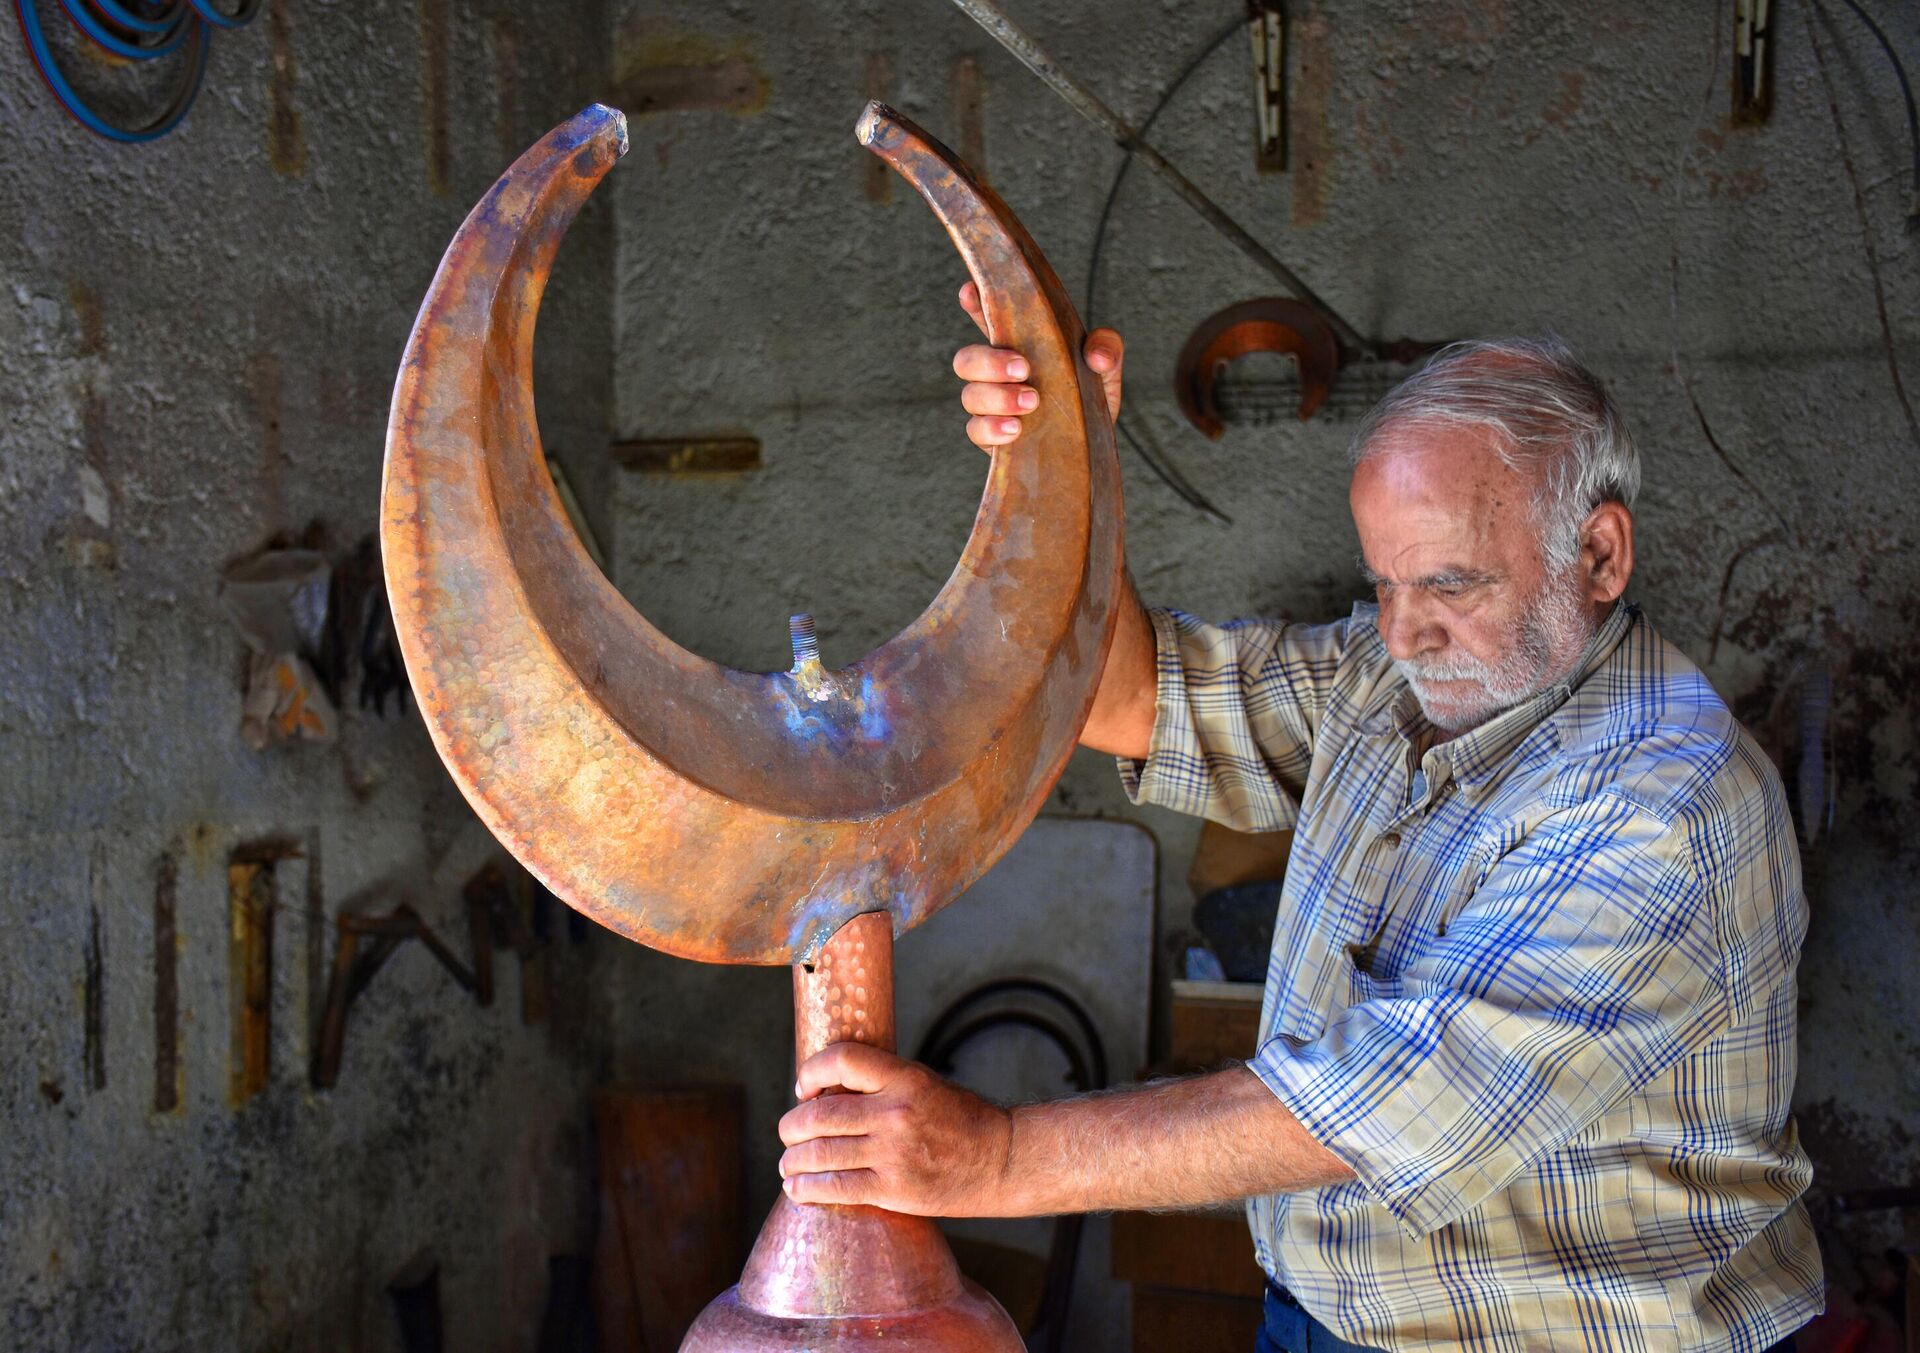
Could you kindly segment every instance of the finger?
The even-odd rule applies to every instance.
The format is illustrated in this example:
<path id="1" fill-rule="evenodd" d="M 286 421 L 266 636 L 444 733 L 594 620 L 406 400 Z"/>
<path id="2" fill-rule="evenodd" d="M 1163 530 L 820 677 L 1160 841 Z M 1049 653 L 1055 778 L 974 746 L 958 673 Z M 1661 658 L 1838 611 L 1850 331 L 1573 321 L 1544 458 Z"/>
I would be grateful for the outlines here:
<path id="1" fill-rule="evenodd" d="M 826 1089 L 836 1087 L 864 1094 L 884 1089 L 910 1064 L 894 1054 L 869 1045 L 855 1042 L 837 1042 L 811 1057 L 799 1068 L 796 1090 L 798 1097 L 804 1101 Z"/>
<path id="2" fill-rule="evenodd" d="M 783 1189 L 791 1200 L 802 1203 L 857 1204 L 876 1201 L 879 1191 L 879 1177 L 871 1170 L 857 1169 L 853 1170 L 794 1175 L 784 1180 Z"/>
<path id="3" fill-rule="evenodd" d="M 984 382 L 972 382 L 963 387 L 961 403 L 967 412 L 974 415 L 995 416 L 1024 414 L 1036 408 L 1039 401 L 1038 391 L 1030 386 Z"/>
<path id="4" fill-rule="evenodd" d="M 966 430 L 969 439 L 984 450 L 989 450 L 1009 444 L 1018 438 L 1021 427 L 1019 418 L 975 417 L 969 420 Z"/>
<path id="5" fill-rule="evenodd" d="M 783 1115 L 777 1127 L 781 1141 L 788 1146 L 816 1137 L 855 1135 L 865 1132 L 872 1121 L 870 1114 L 871 1099 L 863 1095 L 814 1096 Z"/>
<path id="6" fill-rule="evenodd" d="M 1013 350 L 996 348 L 985 344 L 975 344 L 959 349 L 953 360 L 954 373 L 964 380 L 1002 383 L 1024 381 L 1031 375 L 1030 365 L 1023 355 Z"/>
<path id="7" fill-rule="evenodd" d="M 959 289 L 959 303 L 983 334 L 987 332 L 982 301 L 977 285 L 970 279 Z"/>
<path id="8" fill-rule="evenodd" d="M 1119 334 L 1111 329 L 1099 329 L 1089 336 L 1085 350 L 1087 363 L 1100 378 L 1109 417 L 1117 417 L 1121 406 L 1123 378 L 1122 372 L 1125 345 Z"/>
<path id="9" fill-rule="evenodd" d="M 871 1138 L 863 1136 L 818 1137 L 791 1146 L 783 1153 L 778 1167 L 783 1178 L 812 1174 L 867 1168 L 874 1163 Z"/>

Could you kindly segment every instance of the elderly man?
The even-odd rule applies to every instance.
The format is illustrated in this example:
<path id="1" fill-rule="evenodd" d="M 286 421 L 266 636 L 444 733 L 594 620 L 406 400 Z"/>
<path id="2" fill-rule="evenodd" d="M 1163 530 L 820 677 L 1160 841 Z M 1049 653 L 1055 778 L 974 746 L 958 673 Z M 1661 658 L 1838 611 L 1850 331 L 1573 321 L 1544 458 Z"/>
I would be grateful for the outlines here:
<path id="1" fill-rule="evenodd" d="M 1257 1259 L 1271 1282 L 1262 1349 L 1767 1349 L 1822 1309 L 1820 1260 L 1800 1197 L 1811 1174 L 1788 1111 L 1795 1066 L 1795 969 L 1807 915 L 1785 799 L 1774 768 L 1692 664 L 1623 599 L 1633 569 L 1637 451 L 1602 384 L 1556 342 L 1502 341 L 1452 347 L 1387 396 L 1355 437 L 1350 503 L 1375 601 L 1330 624 L 1209 623 L 1127 599 L 1083 742 L 1116 755 L 1131 796 L 1246 830 L 1296 832 L 1271 948 L 1258 1053 L 1242 1067 L 1093 1097 L 1000 1109 L 888 1053 L 837 1044 L 801 1067 L 798 1106 L 782 1121 L 784 1187 L 798 1201 L 863 1202 L 932 1215 L 1023 1215 L 1246 1202 Z M 976 443 L 1004 447 L 1039 399 L 1020 354 L 974 345 L 955 357 Z M 1117 410 L 1122 345 L 1104 330 L 1087 347 Z"/>

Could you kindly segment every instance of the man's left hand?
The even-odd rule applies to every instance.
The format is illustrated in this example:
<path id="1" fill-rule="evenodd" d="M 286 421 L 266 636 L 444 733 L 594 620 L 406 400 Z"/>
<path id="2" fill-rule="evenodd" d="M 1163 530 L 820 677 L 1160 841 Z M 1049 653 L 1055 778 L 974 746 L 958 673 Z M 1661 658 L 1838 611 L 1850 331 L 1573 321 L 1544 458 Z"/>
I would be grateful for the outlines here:
<path id="1" fill-rule="evenodd" d="M 778 1129 L 787 1148 L 779 1163 L 787 1195 L 797 1203 L 872 1204 L 901 1213 L 930 1216 L 995 1216 L 1002 1209 L 1012 1134 L 1010 1113 L 942 1079 L 925 1067 L 865 1044 L 837 1042 L 802 1064 L 796 1090 L 802 1102 L 783 1117 Z M 852 1093 L 824 1094 L 835 1087 Z"/>

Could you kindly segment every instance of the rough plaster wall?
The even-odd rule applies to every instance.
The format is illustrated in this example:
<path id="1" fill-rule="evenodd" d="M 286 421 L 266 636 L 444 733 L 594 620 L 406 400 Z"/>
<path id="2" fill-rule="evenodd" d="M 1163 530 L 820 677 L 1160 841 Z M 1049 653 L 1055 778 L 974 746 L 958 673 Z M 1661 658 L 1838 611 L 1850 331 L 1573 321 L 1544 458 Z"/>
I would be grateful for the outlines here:
<path id="1" fill-rule="evenodd" d="M 1920 1026 L 1920 908 L 1915 905 L 1916 568 L 1911 525 L 1920 437 L 1891 387 L 1889 346 L 1910 389 L 1920 385 L 1920 254 L 1905 227 L 1907 149 L 1892 76 L 1845 12 L 1820 20 L 1804 0 L 1781 7 L 1773 120 L 1757 131 L 1727 127 L 1728 7 L 1307 0 L 1294 11 L 1293 172 L 1263 179 L 1253 173 L 1244 41 L 1219 51 L 1164 116 L 1154 140 L 1366 331 L 1435 338 L 1554 328 L 1612 382 L 1647 456 L 1635 594 L 1662 631 L 1705 665 L 1793 779 L 1802 760 L 1801 692 L 1810 671 L 1830 670 L 1835 695 L 1825 749 L 1837 789 L 1832 832 L 1807 861 L 1815 917 L 1805 960 L 1801 1124 L 1829 1187 L 1911 1179 L 1920 1160 L 1913 1029 Z M 635 119 L 632 156 L 617 174 L 615 432 L 627 438 L 745 430 L 764 439 L 766 468 L 735 480 L 620 478 L 617 580 L 648 616 L 697 652 L 747 668 L 785 667 L 784 615 L 812 609 L 829 662 L 849 663 L 903 625 L 938 591 L 966 537 L 984 466 L 964 442 L 948 357 L 971 333 L 951 300 L 962 269 L 923 207 L 899 184 L 875 202 L 851 127 L 876 77 L 898 107 L 958 144 L 953 67 L 971 55 L 983 69 L 985 169 L 1076 293 L 1117 152 L 941 0 L 769 6 L 628 0 L 613 12 L 617 69 L 699 50 L 749 60 L 765 80 L 765 104 L 746 114 L 680 111 Z M 1188 510 L 1127 457 L 1129 558 L 1146 599 L 1219 619 L 1247 613 L 1325 619 L 1358 595 L 1338 421 L 1242 428 L 1211 445 L 1184 428 L 1171 399 L 1171 363 L 1192 325 L 1223 304 L 1276 290 L 1143 171 L 1133 175 L 1118 205 L 1098 314 L 1129 337 L 1129 400 L 1235 523 L 1226 528 Z M 1189 55 L 1239 11 L 1235 4 L 1024 0 L 1009 7 L 1065 62 L 1136 120 Z M 664 1039 L 695 1026 L 753 1086 L 764 1139 L 784 1085 L 784 985 L 764 975 L 661 964 L 653 982 Z M 1184 942 L 1192 821 L 1126 806 L 1107 760 L 1080 753 L 1051 807 L 1142 820 L 1163 843 L 1163 961 Z M 1867 1253 L 1898 1229 L 1886 1215 L 1841 1230 Z M 1855 173 L 1845 170 L 1813 39 L 1823 51 Z M 1867 241 L 1885 285 L 1888 334 L 1877 320 Z M 770 1194 L 772 1151 L 762 1147 L 753 1178 Z M 1919 63 L 1909 25 L 1895 39 Z"/>
<path id="2" fill-rule="evenodd" d="M 222 566 L 317 521 L 335 558 L 373 529 L 390 384 L 416 307 L 455 225 L 517 147 L 595 94 L 605 18 L 591 3 L 555 8 L 535 23 L 512 3 L 276 4 L 249 30 L 217 36 L 200 102 L 181 130 L 145 148 L 97 141 L 60 115 L 11 37 L 0 53 L 0 625 L 0 1012 L 0 1344 L 11 1349 L 386 1349 L 399 1344 L 384 1285 L 419 1250 L 438 1258 L 450 1348 L 528 1348 L 545 1299 L 548 1255 L 588 1243 L 585 1092 L 605 1048 L 586 1031 L 593 991 L 625 958 L 611 938 L 566 958 L 553 1026 L 522 1027 L 512 962 L 490 1011 L 460 992 L 417 944 L 401 951 L 354 1008 L 338 1088 L 313 1092 L 306 1072 L 336 911 L 410 898 L 457 950 L 467 947 L 457 887 L 489 847 L 437 762 L 417 718 L 345 714 L 342 743 L 249 752 L 237 734 L 242 646 L 215 603 Z M 242 1110 L 228 1107 L 227 858 L 238 842 L 288 836 L 306 853 L 280 869 L 272 1084 Z M 549 441 L 575 453 L 605 440 L 608 214 L 594 206 L 565 250 L 541 335 Z M 182 1106 L 155 1113 L 155 894 L 163 870 L 176 870 Z M 426 51 L 444 33 L 444 190 L 429 183 Z M 90 1055 L 85 1035 L 90 935 L 98 929 L 100 1038 Z M 584 497 L 605 505 L 599 458 L 578 462 Z"/>

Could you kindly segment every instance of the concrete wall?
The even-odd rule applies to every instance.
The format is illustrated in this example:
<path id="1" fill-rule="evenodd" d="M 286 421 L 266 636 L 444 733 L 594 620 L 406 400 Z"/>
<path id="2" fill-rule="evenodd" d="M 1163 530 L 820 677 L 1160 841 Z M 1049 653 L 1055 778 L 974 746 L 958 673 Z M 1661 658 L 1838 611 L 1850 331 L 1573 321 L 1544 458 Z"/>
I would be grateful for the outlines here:
<path id="1" fill-rule="evenodd" d="M 1809 773 L 1806 816 L 1833 821 L 1807 859 L 1815 919 L 1805 961 L 1801 1122 L 1827 1188 L 1910 1179 L 1920 1161 L 1912 1031 L 1920 1022 L 1920 909 L 1915 906 L 1916 565 L 1912 525 L 1920 436 L 1889 366 L 1920 396 L 1920 255 L 1906 226 L 1908 146 L 1891 71 L 1840 6 L 1782 6 L 1773 119 L 1757 130 L 1728 127 L 1729 7 L 1304 0 L 1294 11 L 1293 170 L 1264 179 L 1253 171 L 1245 39 L 1229 40 L 1166 111 L 1154 140 L 1367 332 L 1435 338 L 1557 329 L 1610 380 L 1645 448 L 1637 597 L 1661 630 L 1704 664 L 1796 783 L 1813 727 L 1827 775 Z M 650 617 L 699 653 L 747 668 L 785 667 L 788 611 L 813 610 L 829 663 L 849 663 L 909 621 L 940 587 L 964 541 L 985 465 L 964 442 L 948 357 L 972 333 L 952 301 L 963 271 L 925 209 L 901 185 L 873 179 L 850 130 L 867 94 L 881 94 L 954 145 L 966 142 L 962 62 L 979 72 L 984 168 L 1076 293 L 1118 152 L 939 0 L 760 6 L 629 0 L 614 7 L 614 62 L 627 76 L 697 55 L 753 72 L 760 88 L 738 111 L 679 111 L 634 119 L 632 155 L 617 177 L 615 431 L 626 438 L 746 431 L 764 440 L 766 468 L 731 480 L 622 477 L 616 579 Z M 1342 457 L 1351 421 L 1273 422 L 1206 443 L 1178 418 L 1171 365 L 1189 330 L 1217 307 L 1276 289 L 1147 174 L 1137 171 L 1118 200 L 1097 316 L 1129 337 L 1129 401 L 1233 525 L 1198 516 L 1127 459 L 1129 556 L 1145 597 L 1207 615 L 1334 616 L 1358 594 Z M 1234 3 L 1021 1 L 1014 13 L 1126 115 L 1140 119 L 1182 63 L 1240 11 Z M 662 969 L 684 1026 L 695 1027 L 755 1084 L 782 1085 L 784 1045 L 743 1051 L 779 1024 L 784 988 L 764 975 Z M 1184 942 L 1193 822 L 1127 807 L 1105 759 L 1081 753 L 1051 809 L 1140 819 L 1163 843 L 1163 961 Z M 1869 1254 L 1898 1230 L 1885 1214 L 1839 1231 Z M 1823 678 L 1833 693 L 1823 720 L 1804 695 Z"/>
<path id="2" fill-rule="evenodd" d="M 383 1287 L 418 1252 L 439 1260 L 450 1348 L 529 1348 L 546 1298 L 548 1257 L 589 1243 L 585 1093 L 606 1057 L 592 1008 L 626 955 L 613 941 L 565 953 L 552 1022 L 523 1028 L 512 962 L 493 1009 L 480 1010 L 415 943 L 398 954 L 354 1007 L 338 1088 L 312 1091 L 306 1071 L 338 911 L 411 899 L 457 950 L 467 949 L 458 885 L 489 847 L 436 760 L 417 718 L 346 711 L 340 743 L 248 750 L 238 733 L 243 646 L 215 602 L 223 566 L 313 524 L 336 559 L 374 529 L 387 404 L 403 340 L 446 240 L 508 156 L 597 91 L 605 18 L 589 3 L 531 13 L 515 4 L 302 5 L 276 0 L 250 29 L 217 37 L 199 104 L 175 134 L 136 149 L 98 141 L 61 116 L 11 36 L 0 48 L 0 618 L 0 1004 L 0 1344 L 11 1349 L 390 1349 L 400 1344 Z M 605 439 L 610 215 L 594 205 L 565 249 L 541 334 L 547 435 L 566 454 L 596 451 Z M 278 837 L 304 854 L 279 866 L 272 1080 L 242 1109 L 228 1105 L 227 860 L 236 847 Z M 155 1021 L 165 1005 L 177 1016 L 178 1108 L 156 1112 L 166 1056 Z M 597 455 L 574 478 L 600 503 Z M 170 1003 L 155 975 L 171 956 L 179 985 Z M 156 929 L 156 910 L 174 913 L 173 953 Z"/>
<path id="3" fill-rule="evenodd" d="M 355 1010 L 340 1088 L 315 1094 L 303 1075 L 335 912 L 405 895 L 458 935 L 457 883 L 488 850 L 413 720 L 348 713 L 339 745 L 247 752 L 237 735 L 241 647 L 214 601 L 221 567 L 317 521 L 336 556 L 372 529 L 386 396 L 412 313 L 449 233 L 510 153 L 588 98 L 693 68 L 713 109 L 636 115 L 630 155 L 563 251 L 541 332 L 542 418 L 634 600 L 680 641 L 738 666 L 785 666 L 784 616 L 814 610 L 828 660 L 846 664 L 907 622 L 937 592 L 964 540 L 985 465 L 963 442 L 947 357 L 970 333 L 951 300 L 961 269 L 922 206 L 870 169 L 850 132 L 864 97 L 878 93 L 978 157 L 1076 292 L 1117 153 L 939 0 L 717 5 L 677 0 L 528 8 L 494 0 L 298 6 L 278 0 L 256 26 L 218 40 L 202 101 L 181 132 L 140 150 L 104 146 L 62 120 L 13 43 L 0 54 L 0 610 L 16 640 L 0 651 L 0 1047 L 0 1333 L 10 1348 L 394 1347 L 382 1286 L 416 1252 L 440 1259 L 453 1348 L 525 1347 L 544 1295 L 546 1255 L 585 1245 L 584 1089 L 597 1078 L 739 1077 L 752 1095 L 751 1211 L 768 1201 L 789 1034 L 784 973 L 710 970 L 598 941 L 566 960 L 556 1023 L 521 1027 L 510 966 L 498 1005 L 478 1011 L 415 946 L 394 961 Z M 1639 598 L 1663 630 L 1704 662 L 1798 784 L 1816 731 L 1806 818 L 1833 822 L 1811 853 L 1800 1119 L 1829 1189 L 1915 1174 L 1915 720 L 1915 426 L 1892 381 L 1920 382 L 1920 301 L 1895 88 L 1875 49 L 1837 8 L 1785 7 L 1772 123 L 1753 131 L 1726 127 L 1728 38 L 1709 7 L 1302 2 L 1295 6 L 1294 169 L 1266 179 L 1251 171 L 1245 57 L 1237 39 L 1210 59 L 1165 115 L 1155 139 L 1366 330 L 1435 337 L 1555 327 L 1612 380 L 1647 450 Z M 1180 424 L 1168 388 L 1173 355 L 1198 319 L 1272 286 L 1141 173 L 1119 199 L 1097 315 L 1130 337 L 1131 403 L 1234 525 L 1201 518 L 1129 462 L 1129 555 L 1147 598 L 1210 614 L 1334 615 L 1355 595 L 1338 420 L 1242 427 L 1209 444 Z M 1238 5 L 1022 0 L 1017 15 L 1134 118 Z M 267 837 L 301 847 L 281 868 L 273 1084 L 241 1110 L 227 1105 L 226 868 L 232 851 Z M 1185 942 L 1192 822 L 1126 807 L 1102 758 L 1078 758 L 1050 808 L 1141 820 L 1162 842 L 1162 960 Z M 764 440 L 766 468 L 728 481 L 614 474 L 601 450 L 619 438 L 747 431 Z M 174 878 L 180 1107 L 156 1112 L 156 924 Z M 1833 1232 L 1862 1255 L 1898 1235 L 1884 1215 Z"/>

